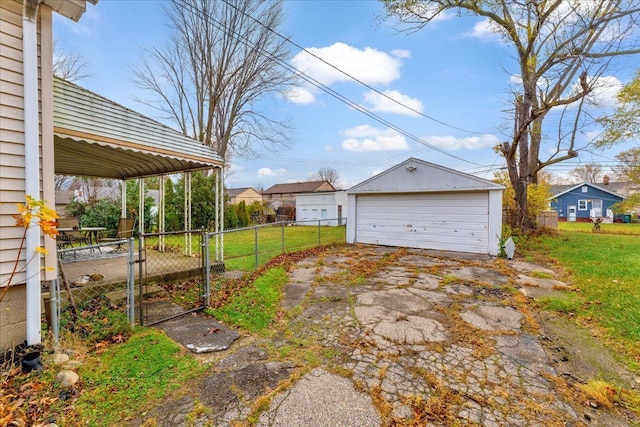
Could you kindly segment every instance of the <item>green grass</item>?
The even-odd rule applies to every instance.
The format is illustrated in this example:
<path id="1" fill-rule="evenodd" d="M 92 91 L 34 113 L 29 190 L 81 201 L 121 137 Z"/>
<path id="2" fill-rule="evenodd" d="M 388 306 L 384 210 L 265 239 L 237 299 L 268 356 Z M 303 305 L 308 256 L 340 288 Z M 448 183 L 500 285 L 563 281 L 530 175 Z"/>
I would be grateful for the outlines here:
<path id="1" fill-rule="evenodd" d="M 111 346 L 104 352 L 96 356 L 80 370 L 80 374 L 85 384 L 85 389 L 74 406 L 87 426 L 112 426 L 139 414 L 144 405 L 157 400 L 184 383 L 184 381 L 199 374 L 203 370 L 195 359 L 165 335 L 153 329 L 138 329 L 126 343 Z"/>
<path id="2" fill-rule="evenodd" d="M 254 271 L 274 257 L 282 253 L 288 253 L 318 246 L 346 242 L 346 230 L 344 226 L 337 227 L 321 226 L 303 226 L 293 225 L 284 227 L 279 225 L 267 226 L 236 230 L 229 230 L 224 233 L 224 253 L 225 267 L 229 270 Z M 175 251 L 182 252 L 184 241 L 183 235 L 167 235 L 165 239 L 166 245 Z M 191 245 L 193 254 L 201 254 L 199 237 L 194 234 Z M 158 243 L 158 237 L 150 237 L 145 240 L 148 247 L 155 247 Z M 215 248 L 215 237 L 212 237 L 209 246 L 212 259 Z M 257 265 L 256 262 L 256 241 L 257 245 Z"/>
<path id="3" fill-rule="evenodd" d="M 227 323 L 247 330 L 253 333 L 264 333 L 272 323 L 276 316 L 280 303 L 281 290 L 287 280 L 287 274 L 283 267 L 278 267 L 269 270 L 255 281 L 252 286 L 244 289 L 237 295 L 231 298 L 228 304 L 217 309 L 210 309 L 206 311 L 218 319 Z"/>
<path id="4" fill-rule="evenodd" d="M 640 235 L 640 223 L 633 223 L 629 224 L 623 223 L 600 223 L 601 230 L 594 233 L 603 234 L 630 235 Z M 559 222 L 558 227 L 560 231 L 593 233 L 593 225 L 591 222 Z"/>
<path id="5" fill-rule="evenodd" d="M 571 274 L 572 284 L 581 291 L 577 295 L 578 302 L 568 299 L 542 302 L 549 307 L 562 311 L 574 310 L 582 321 L 594 322 L 600 328 L 605 330 L 608 337 L 618 341 L 619 346 L 633 360 L 640 365 L 640 351 L 637 344 L 640 340 L 640 239 L 634 235 L 591 233 L 581 232 L 577 231 L 560 231 L 558 236 L 550 237 L 546 236 L 533 242 L 535 250 L 559 261 Z M 618 224 L 627 227 L 634 227 L 634 224 Z"/>

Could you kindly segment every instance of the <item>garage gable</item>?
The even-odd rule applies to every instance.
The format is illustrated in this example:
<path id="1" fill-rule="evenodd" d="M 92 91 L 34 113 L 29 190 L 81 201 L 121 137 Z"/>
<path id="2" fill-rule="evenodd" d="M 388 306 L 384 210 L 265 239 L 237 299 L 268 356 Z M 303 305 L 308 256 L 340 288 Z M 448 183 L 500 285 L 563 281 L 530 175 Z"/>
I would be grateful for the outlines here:
<path id="1" fill-rule="evenodd" d="M 349 189 L 347 194 L 386 193 L 429 192 L 456 191 L 497 190 L 504 190 L 503 186 L 487 180 L 460 172 L 415 158 L 411 158 Z"/>

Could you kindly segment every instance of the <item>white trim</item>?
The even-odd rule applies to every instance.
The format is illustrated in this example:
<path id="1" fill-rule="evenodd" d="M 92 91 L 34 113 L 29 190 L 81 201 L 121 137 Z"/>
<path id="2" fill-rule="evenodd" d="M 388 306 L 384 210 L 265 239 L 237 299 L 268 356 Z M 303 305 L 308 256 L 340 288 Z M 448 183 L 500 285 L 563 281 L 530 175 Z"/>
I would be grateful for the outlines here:
<path id="1" fill-rule="evenodd" d="M 25 176 L 25 194 L 37 200 L 41 199 L 40 188 L 40 142 L 39 133 L 40 125 L 39 120 L 38 67 L 38 28 L 37 24 L 38 8 L 32 9 L 30 3 L 25 1 L 24 5 L 23 26 L 23 58 L 24 100 Z M 41 343 L 41 288 L 40 257 L 36 250 L 40 245 L 41 236 L 39 226 L 32 225 L 26 232 L 25 250 L 26 274 L 26 338 L 28 346 Z"/>
<path id="2" fill-rule="evenodd" d="M 588 210 L 588 200 L 586 199 L 581 199 L 577 201 L 577 210 L 580 211 L 584 211 Z M 582 203 L 584 203 L 584 207 L 581 207 Z"/>

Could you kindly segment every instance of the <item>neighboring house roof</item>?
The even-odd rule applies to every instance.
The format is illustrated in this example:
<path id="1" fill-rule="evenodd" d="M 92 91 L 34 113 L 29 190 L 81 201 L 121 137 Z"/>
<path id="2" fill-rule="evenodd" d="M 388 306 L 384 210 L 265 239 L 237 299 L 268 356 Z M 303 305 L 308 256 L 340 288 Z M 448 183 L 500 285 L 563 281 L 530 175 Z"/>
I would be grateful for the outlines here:
<path id="1" fill-rule="evenodd" d="M 226 189 L 226 192 L 229 197 L 235 197 L 245 192 L 246 191 L 250 190 L 258 194 L 260 194 L 261 193 L 251 187 L 243 187 L 241 188 L 230 188 Z"/>
<path id="2" fill-rule="evenodd" d="M 82 193 L 80 193 L 76 190 L 55 190 L 55 201 L 56 205 L 65 205 L 73 201 L 74 197 L 82 197 Z M 120 191 L 119 187 L 96 187 L 95 190 L 96 198 L 101 199 L 118 200 L 120 197 Z M 148 192 L 153 190 L 147 190 Z"/>
<path id="3" fill-rule="evenodd" d="M 308 182 L 301 182 L 281 184 L 276 184 L 266 190 L 263 191 L 263 194 L 285 194 L 302 193 L 322 191 L 335 191 L 335 188 L 327 181 L 310 181 Z M 321 188 L 323 187 L 328 189 Z"/>
<path id="4" fill-rule="evenodd" d="M 626 182 L 622 182 L 618 183 L 610 182 L 606 185 L 583 182 L 578 184 L 558 185 L 551 186 L 551 195 L 550 199 L 555 199 L 582 187 L 586 185 L 593 188 L 607 193 L 617 197 L 626 198 L 633 190 L 633 184 Z"/>
<path id="5" fill-rule="evenodd" d="M 149 176 L 216 167 L 222 167 L 224 162 L 213 149 L 167 126 L 72 83 L 56 77 L 54 83 L 54 167 L 57 174 L 120 179 Z"/>

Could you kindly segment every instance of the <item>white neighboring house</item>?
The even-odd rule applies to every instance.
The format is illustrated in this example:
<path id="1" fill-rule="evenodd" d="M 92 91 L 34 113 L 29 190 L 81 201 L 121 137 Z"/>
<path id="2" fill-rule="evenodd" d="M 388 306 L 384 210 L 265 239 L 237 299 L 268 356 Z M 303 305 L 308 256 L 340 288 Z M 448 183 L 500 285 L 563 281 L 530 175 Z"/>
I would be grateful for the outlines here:
<path id="1" fill-rule="evenodd" d="M 298 225 L 317 225 L 320 220 L 320 225 L 337 226 L 346 224 L 346 217 L 348 201 L 346 190 L 344 190 L 329 192 L 317 192 L 296 194 L 296 220 Z"/>
<path id="2" fill-rule="evenodd" d="M 357 243 L 477 253 L 495 255 L 499 254 L 500 238 L 502 227 L 502 198 L 504 187 L 493 182 L 414 158 L 411 158 L 347 190 L 348 202 L 347 243 Z"/>

